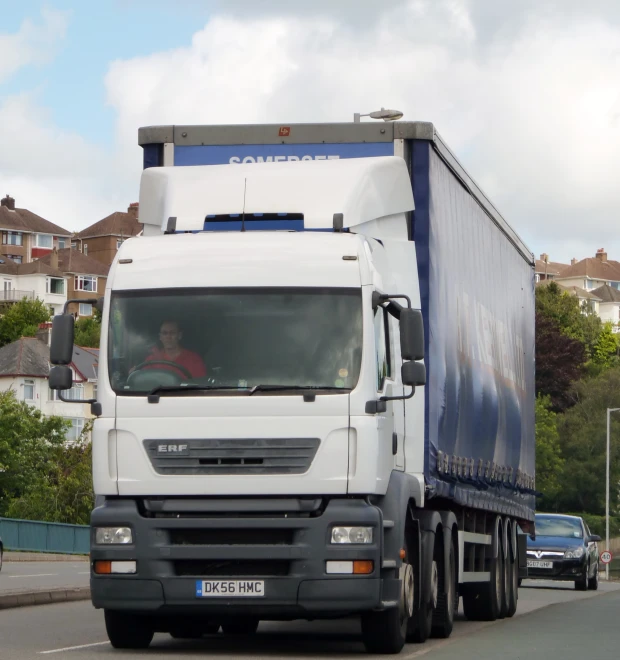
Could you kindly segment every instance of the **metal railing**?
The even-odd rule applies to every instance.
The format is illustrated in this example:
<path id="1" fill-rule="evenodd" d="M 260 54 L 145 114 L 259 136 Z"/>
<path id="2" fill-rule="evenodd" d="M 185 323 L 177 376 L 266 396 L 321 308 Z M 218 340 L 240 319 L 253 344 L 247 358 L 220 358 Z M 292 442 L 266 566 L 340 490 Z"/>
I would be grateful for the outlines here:
<path id="1" fill-rule="evenodd" d="M 3 290 L 0 290 L 0 302 L 18 302 L 25 298 L 29 300 L 34 300 L 35 296 L 35 292 L 15 289 L 7 289 Z"/>
<path id="2" fill-rule="evenodd" d="M 67 554 L 88 554 L 90 549 L 90 527 L 85 525 L 75 525 L 4 518 L 0 517 L 0 534 L 5 550 L 11 550 Z"/>

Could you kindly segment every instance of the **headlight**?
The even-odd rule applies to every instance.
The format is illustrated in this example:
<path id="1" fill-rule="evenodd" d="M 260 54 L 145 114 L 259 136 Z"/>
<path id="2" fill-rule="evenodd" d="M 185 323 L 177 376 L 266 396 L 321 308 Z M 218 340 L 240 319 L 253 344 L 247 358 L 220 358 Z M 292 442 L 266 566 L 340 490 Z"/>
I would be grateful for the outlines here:
<path id="1" fill-rule="evenodd" d="M 583 556 L 584 554 L 584 549 L 581 545 L 571 550 L 566 551 L 564 557 L 567 559 L 573 559 L 571 558 L 577 559 Z"/>
<path id="2" fill-rule="evenodd" d="M 331 542 L 333 544 L 369 544 L 373 542 L 373 527 L 335 527 L 332 529 Z"/>
<path id="3" fill-rule="evenodd" d="M 131 544 L 133 541 L 131 528 L 125 527 L 107 527 L 105 528 L 101 527 L 96 529 L 95 534 L 95 539 L 97 544 Z"/>

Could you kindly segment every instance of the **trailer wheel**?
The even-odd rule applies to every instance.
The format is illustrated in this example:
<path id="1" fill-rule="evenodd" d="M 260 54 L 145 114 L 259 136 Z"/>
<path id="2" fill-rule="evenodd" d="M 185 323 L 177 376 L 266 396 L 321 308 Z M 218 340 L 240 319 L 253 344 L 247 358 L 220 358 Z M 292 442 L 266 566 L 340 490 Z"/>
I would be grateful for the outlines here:
<path id="1" fill-rule="evenodd" d="M 517 610 L 518 602 L 519 578 L 518 576 L 519 572 L 518 556 L 516 556 L 511 559 L 509 555 L 510 575 L 508 584 L 509 586 L 509 607 L 506 616 L 510 618 L 513 617 Z"/>
<path id="2" fill-rule="evenodd" d="M 510 556 L 510 549 L 502 547 L 503 571 L 503 592 L 502 605 L 500 614 L 500 618 L 504 618 L 507 617 L 510 610 L 510 602 L 512 589 L 513 571 L 512 567 L 513 563 Z"/>
<path id="3" fill-rule="evenodd" d="M 111 645 L 117 649 L 146 649 L 150 644 L 154 635 L 154 628 L 151 622 L 147 618 L 134 615 L 124 612 L 105 610 L 104 614 L 106 629 Z"/>
<path id="4" fill-rule="evenodd" d="M 451 635 L 454 623 L 455 605 L 456 581 L 456 565 L 454 543 L 451 539 L 448 563 L 446 567 L 443 547 L 440 548 L 438 553 L 439 563 L 439 591 L 437 601 L 437 605 L 433 616 L 431 636 L 435 638 L 447 638 Z"/>
<path id="5" fill-rule="evenodd" d="M 414 571 L 411 562 L 410 549 L 405 534 L 405 558 L 402 563 L 399 573 L 401 584 L 401 592 L 398 606 L 387 610 L 363 613 L 361 617 L 361 625 L 363 641 L 367 651 L 374 654 L 399 654 L 407 640 L 407 633 L 409 624 L 414 611 L 415 581 Z"/>
<path id="6" fill-rule="evenodd" d="M 501 553 L 498 549 L 498 556 L 490 560 L 489 565 L 490 571 L 490 578 L 489 582 L 479 585 L 468 587 L 463 594 L 463 604 L 465 615 L 469 620 L 478 621 L 494 621 L 499 618 L 503 599 L 504 581 L 503 558 Z"/>

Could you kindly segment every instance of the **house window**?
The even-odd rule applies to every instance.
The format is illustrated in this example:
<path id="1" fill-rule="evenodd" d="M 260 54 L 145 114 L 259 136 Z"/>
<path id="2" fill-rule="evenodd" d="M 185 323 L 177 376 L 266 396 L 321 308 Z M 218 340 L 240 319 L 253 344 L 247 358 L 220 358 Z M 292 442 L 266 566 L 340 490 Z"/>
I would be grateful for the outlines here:
<path id="1" fill-rule="evenodd" d="M 4 283 L 4 292 L 6 293 L 10 293 L 12 289 L 12 280 L 6 280 L 5 278 Z M 5 296 L 5 300 L 7 297 L 8 296 Z"/>
<path id="2" fill-rule="evenodd" d="M 66 420 L 71 422 L 71 427 L 67 430 L 66 437 L 67 441 L 72 442 L 76 442 L 80 437 L 84 428 L 84 418 L 65 418 Z"/>
<path id="3" fill-rule="evenodd" d="M 97 277 L 91 276 L 84 276 L 80 275 L 75 277 L 75 290 L 78 291 L 97 292 Z"/>
<path id="4" fill-rule="evenodd" d="M 83 253 L 84 255 L 88 255 L 88 246 L 85 242 L 83 245 Z"/>
<path id="5" fill-rule="evenodd" d="M 86 303 L 80 303 L 79 306 L 79 316 L 92 316 L 92 304 Z"/>
<path id="6" fill-rule="evenodd" d="M 72 388 L 69 390 L 62 390 L 62 395 L 66 398 L 71 399 L 84 400 L 84 388 L 83 384 L 74 382 Z M 60 401 L 59 392 L 55 390 L 50 390 L 50 400 L 55 401 Z"/>
<path id="7" fill-rule="evenodd" d="M 53 239 L 52 235 L 42 234 L 35 234 L 35 244 L 34 242 L 35 247 L 52 249 L 53 245 Z"/>
<path id="8" fill-rule="evenodd" d="M 120 248 L 124 241 L 123 239 L 117 239 L 116 246 L 117 251 L 119 248 L 120 250 Z"/>
<path id="9" fill-rule="evenodd" d="M 72 241 L 71 244 L 71 249 L 72 249 L 76 250 L 77 248 L 77 243 L 76 241 Z"/>
<path id="10" fill-rule="evenodd" d="M 540 280 L 540 276 L 539 274 L 535 274 L 535 281 L 538 283 Z"/>
<path id="11" fill-rule="evenodd" d="M 64 249 L 66 245 L 66 238 L 62 237 L 59 237 L 58 240 L 58 249 Z"/>
<path id="12" fill-rule="evenodd" d="M 33 380 L 24 380 L 24 401 L 34 401 L 34 394 L 35 386 Z"/>
<path id="13" fill-rule="evenodd" d="M 22 262 L 22 256 L 20 255 L 7 255 L 7 257 L 13 261 L 18 264 L 21 264 Z"/>
<path id="14" fill-rule="evenodd" d="M 23 246 L 23 234 L 20 232 L 14 232 L 10 231 L 8 232 L 3 232 L 2 237 L 2 243 L 5 245 Z"/>
<path id="15" fill-rule="evenodd" d="M 65 294 L 65 288 L 64 286 L 65 282 L 64 278 L 58 278 L 50 277 L 46 279 L 46 293 L 52 294 L 63 295 Z"/>

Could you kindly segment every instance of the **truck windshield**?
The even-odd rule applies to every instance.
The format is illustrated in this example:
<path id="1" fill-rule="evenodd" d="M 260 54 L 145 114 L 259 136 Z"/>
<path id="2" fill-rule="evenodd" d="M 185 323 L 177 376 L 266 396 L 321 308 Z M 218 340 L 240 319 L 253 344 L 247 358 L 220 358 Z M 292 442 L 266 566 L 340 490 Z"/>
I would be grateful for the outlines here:
<path id="1" fill-rule="evenodd" d="M 362 348 L 362 299 L 360 289 L 282 289 L 249 288 L 245 289 L 176 289 L 118 292 L 112 293 L 108 348 L 109 381 L 116 393 L 129 395 L 144 394 L 159 388 L 166 394 L 178 394 L 247 395 L 251 389 L 262 395 L 287 395 L 286 387 L 325 388 L 325 393 L 345 392 L 355 387 L 359 376 Z M 290 394 L 300 394 L 291 388 Z"/>

